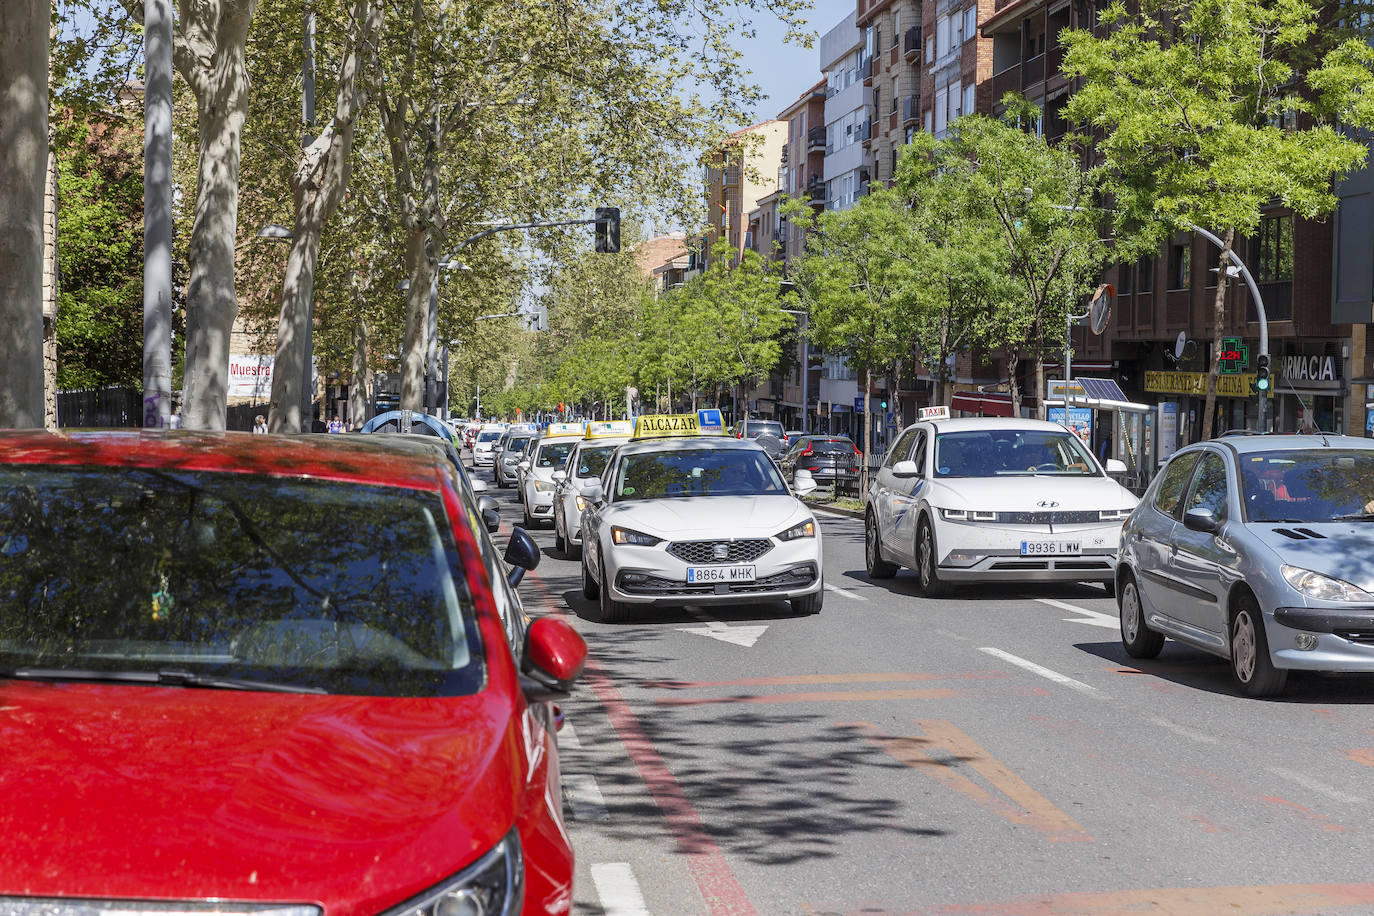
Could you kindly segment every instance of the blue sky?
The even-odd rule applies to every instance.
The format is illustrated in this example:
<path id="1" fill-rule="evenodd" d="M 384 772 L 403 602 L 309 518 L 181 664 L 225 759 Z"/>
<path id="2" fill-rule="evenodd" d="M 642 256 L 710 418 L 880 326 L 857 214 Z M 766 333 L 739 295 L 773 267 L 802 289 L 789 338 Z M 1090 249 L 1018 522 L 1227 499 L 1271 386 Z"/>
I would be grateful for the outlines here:
<path id="1" fill-rule="evenodd" d="M 810 49 L 783 43 L 784 27 L 772 15 L 760 15 L 755 23 L 757 37 L 750 39 L 737 38 L 734 46 L 744 54 L 756 82 L 767 96 L 754 113 L 754 122 L 774 117 L 820 78 L 818 45 L 820 36 L 855 8 L 853 0 L 814 0 L 813 9 L 807 16 L 810 31 L 816 33 L 816 41 Z"/>

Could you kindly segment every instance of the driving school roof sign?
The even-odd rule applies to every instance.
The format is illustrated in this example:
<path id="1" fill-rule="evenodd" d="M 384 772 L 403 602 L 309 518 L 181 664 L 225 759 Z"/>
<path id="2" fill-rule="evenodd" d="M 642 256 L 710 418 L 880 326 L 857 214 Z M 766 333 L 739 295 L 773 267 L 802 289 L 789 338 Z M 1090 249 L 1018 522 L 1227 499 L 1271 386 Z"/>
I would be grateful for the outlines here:
<path id="1" fill-rule="evenodd" d="M 701 431 L 698 417 L 692 413 L 682 415 L 645 415 L 638 418 L 635 425 L 634 438 L 639 439 L 678 436 L 699 436 Z"/>

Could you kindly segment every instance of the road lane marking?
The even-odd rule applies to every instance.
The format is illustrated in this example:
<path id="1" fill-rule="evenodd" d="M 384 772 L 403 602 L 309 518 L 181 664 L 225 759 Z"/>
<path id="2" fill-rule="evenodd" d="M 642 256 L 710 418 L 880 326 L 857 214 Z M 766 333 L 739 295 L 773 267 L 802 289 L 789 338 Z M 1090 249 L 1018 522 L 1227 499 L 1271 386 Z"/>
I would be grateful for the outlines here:
<path id="1" fill-rule="evenodd" d="M 656 747 L 649 738 L 623 695 L 600 665 L 590 662 L 584 680 L 604 710 L 686 859 L 688 868 L 712 916 L 756 916 L 756 911 L 721 850 L 710 834 Z"/>
<path id="2" fill-rule="evenodd" d="M 631 866 L 627 863 L 599 863 L 591 865 L 590 872 L 601 904 L 606 916 L 649 916 L 649 912 Z"/>
<path id="3" fill-rule="evenodd" d="M 1006 679 L 1012 676 L 1002 671 L 957 673 L 891 672 L 769 676 L 716 681 L 671 681 L 661 680 L 641 682 L 639 686 L 645 689 L 683 690 L 716 687 L 809 685 L 893 682 L 977 679 Z"/>
<path id="4" fill-rule="evenodd" d="M 980 647 L 979 651 L 1000 659 L 1042 677 L 1090 696 L 1100 697 L 1104 696 L 1097 688 L 1002 650 L 992 647 Z"/>
<path id="5" fill-rule="evenodd" d="M 947 630 L 943 629 L 937 629 L 933 632 L 945 637 L 961 641 L 972 641 L 970 637 Z"/>
<path id="6" fill-rule="evenodd" d="M 1184 726 L 1161 717 L 1150 717 L 1148 721 L 1188 739 L 1201 743 L 1212 744 L 1218 743 L 1219 739 L 1201 731 Z"/>
<path id="7" fill-rule="evenodd" d="M 853 724 L 891 757 L 930 777 L 1009 822 L 1035 830 L 1051 842 L 1091 842 L 1095 839 L 1080 825 L 1036 790 L 1006 765 L 994 757 L 964 732 L 947 720 L 916 720 L 923 736 L 903 737 L 885 735 L 869 722 Z M 966 776 L 966 768 L 986 782 L 986 786 Z"/>
<path id="8" fill-rule="evenodd" d="M 1119 631 L 1120 623 L 1117 616 L 1084 608 L 1054 599 L 1044 598 L 1036 599 L 1040 603 L 1082 616 L 1075 618 L 1064 618 L 1065 622 L 1074 622 L 1097 626 Z"/>
<path id="9" fill-rule="evenodd" d="M 730 626 L 721 621 L 710 619 L 700 615 L 695 615 L 704 622 L 702 627 L 676 627 L 677 630 L 691 634 L 704 636 L 746 648 L 752 648 L 767 629 L 767 625 L 750 625 Z"/>
<path id="10" fill-rule="evenodd" d="M 580 740 L 571 723 L 565 720 L 563 727 L 557 733 L 557 740 L 560 747 L 568 749 L 581 749 L 581 745 Z"/>
<path id="11" fill-rule="evenodd" d="M 602 795 L 593 776 L 586 774 L 566 773 L 562 776 L 564 793 L 572 809 L 574 820 L 579 822 L 606 821 L 609 817 L 609 813 Z"/>
<path id="12" fill-rule="evenodd" d="M 868 601 L 869 599 L 855 592 L 826 583 L 824 589 L 849 599 L 862 602 Z"/>
<path id="13" fill-rule="evenodd" d="M 1374 767 L 1374 748 L 1354 748 L 1343 751 L 1346 757 L 1353 762 L 1370 767 Z"/>
<path id="14" fill-rule="evenodd" d="M 1312 778 L 1305 774 L 1280 767 L 1270 767 L 1269 772 L 1280 777 L 1312 791 L 1344 804 L 1365 804 L 1364 798 L 1346 793 L 1327 784 Z"/>

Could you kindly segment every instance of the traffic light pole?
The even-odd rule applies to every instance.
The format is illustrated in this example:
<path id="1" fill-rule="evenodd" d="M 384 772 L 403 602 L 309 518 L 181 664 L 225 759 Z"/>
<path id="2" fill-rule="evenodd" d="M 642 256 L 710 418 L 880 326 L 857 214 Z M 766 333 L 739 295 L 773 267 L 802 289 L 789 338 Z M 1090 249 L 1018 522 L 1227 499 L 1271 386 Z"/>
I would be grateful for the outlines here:
<path id="1" fill-rule="evenodd" d="M 1230 258 L 1245 280 L 1255 305 L 1260 328 L 1259 353 L 1257 359 L 1257 366 L 1268 367 L 1269 355 L 1267 317 L 1263 301 L 1256 284 L 1249 270 L 1232 248 Z M 1257 411 L 1259 432 L 1266 432 L 1266 402 L 1269 390 L 1261 390 Z M 1195 225 L 1191 229 L 1201 235 L 1224 251 L 1225 247 L 1221 239 L 1209 231 Z"/>

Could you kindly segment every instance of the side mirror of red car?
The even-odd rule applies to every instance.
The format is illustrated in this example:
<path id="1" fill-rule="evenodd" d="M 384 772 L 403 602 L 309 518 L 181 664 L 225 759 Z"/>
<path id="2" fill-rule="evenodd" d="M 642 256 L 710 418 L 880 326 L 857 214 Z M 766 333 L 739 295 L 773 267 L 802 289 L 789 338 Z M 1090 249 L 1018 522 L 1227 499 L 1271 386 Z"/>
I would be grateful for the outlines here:
<path id="1" fill-rule="evenodd" d="M 526 634 L 522 663 L 522 684 L 526 697 L 531 701 L 556 699 L 566 696 L 581 673 L 587 659 L 587 646 L 580 634 L 566 621 L 556 617 L 539 617 L 532 622 Z"/>

